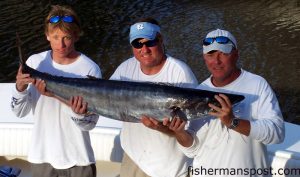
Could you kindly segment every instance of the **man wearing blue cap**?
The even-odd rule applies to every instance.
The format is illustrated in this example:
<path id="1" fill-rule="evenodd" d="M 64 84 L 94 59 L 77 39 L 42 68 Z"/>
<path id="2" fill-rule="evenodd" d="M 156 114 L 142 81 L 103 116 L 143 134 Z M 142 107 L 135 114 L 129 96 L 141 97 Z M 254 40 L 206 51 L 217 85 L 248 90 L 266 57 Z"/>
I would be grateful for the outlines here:
<path id="1" fill-rule="evenodd" d="M 148 176 L 157 177 L 177 177 L 186 176 L 187 169 L 191 162 L 177 147 L 176 140 L 173 136 L 173 132 L 156 119 L 144 116 L 141 121 L 144 125 L 140 124 L 124 122 L 121 134 L 121 145 L 125 152 L 121 168 L 121 177 L 144 177 Z M 112 75 L 111 79 L 118 80 L 125 80 L 147 82 L 159 82 L 170 83 L 177 86 L 184 87 L 195 87 L 197 84 L 197 80 L 189 67 L 183 62 L 165 54 L 162 35 L 157 21 L 151 18 L 146 18 L 132 25 L 130 29 L 130 42 L 134 56 L 121 64 Z"/>
<path id="2" fill-rule="evenodd" d="M 225 92 L 245 95 L 245 99 L 239 104 L 235 106 L 231 105 L 230 101 L 223 93 L 214 97 L 219 101 L 220 106 L 209 104 L 213 111 L 209 113 L 212 117 L 205 120 L 192 122 L 188 131 L 184 129 L 186 122 L 179 119 L 173 119 L 171 123 L 164 119 L 164 125 L 169 125 L 169 128 L 174 131 L 180 147 L 185 154 L 189 157 L 194 158 L 193 165 L 189 169 L 190 174 L 196 176 L 270 176 L 271 172 L 266 148 L 266 144 L 282 143 L 285 135 L 284 123 L 280 108 L 275 94 L 266 80 L 259 76 L 246 71 L 237 67 L 238 53 L 236 38 L 228 31 L 218 29 L 208 33 L 203 42 L 203 55 L 206 66 L 212 75 L 199 85 L 198 88 L 220 92 Z"/>

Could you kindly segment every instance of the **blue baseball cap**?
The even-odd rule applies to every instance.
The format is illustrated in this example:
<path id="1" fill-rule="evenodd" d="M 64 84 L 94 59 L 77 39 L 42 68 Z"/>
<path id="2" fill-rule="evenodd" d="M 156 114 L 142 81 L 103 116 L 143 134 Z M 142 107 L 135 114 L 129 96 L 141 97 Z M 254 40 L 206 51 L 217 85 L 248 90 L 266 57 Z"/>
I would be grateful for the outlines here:
<path id="1" fill-rule="evenodd" d="M 149 40 L 154 40 L 156 37 L 157 33 L 160 33 L 160 27 L 157 25 L 151 23 L 145 22 L 140 22 L 136 23 L 130 27 L 130 43 L 136 39 L 141 38 L 145 38 Z"/>

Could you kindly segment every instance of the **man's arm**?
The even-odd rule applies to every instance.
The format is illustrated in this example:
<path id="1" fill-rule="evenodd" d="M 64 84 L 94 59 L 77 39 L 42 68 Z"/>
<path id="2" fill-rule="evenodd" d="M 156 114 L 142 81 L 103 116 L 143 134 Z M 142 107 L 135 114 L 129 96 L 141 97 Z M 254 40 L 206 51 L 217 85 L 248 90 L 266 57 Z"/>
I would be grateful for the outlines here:
<path id="1" fill-rule="evenodd" d="M 29 94 L 28 87 L 29 84 L 34 82 L 34 79 L 31 78 L 29 74 L 23 74 L 22 72 L 22 68 L 20 65 L 16 78 L 16 84 L 14 89 L 13 87 L 13 90 L 11 102 L 11 109 L 17 117 L 23 117 L 27 115 L 30 111 L 32 107 L 32 100 Z"/>
<path id="2" fill-rule="evenodd" d="M 203 144 L 206 134 L 206 129 L 204 128 L 201 134 L 201 135 L 205 137 L 201 140 L 197 137 L 195 132 L 191 130 L 186 130 L 186 121 L 183 120 L 179 118 L 173 118 L 170 122 L 167 118 L 163 120 L 163 124 L 166 126 L 173 132 L 176 139 L 178 143 L 178 147 L 187 157 L 192 158 L 196 157 L 199 153 L 199 151 L 201 148 Z"/>
<path id="3" fill-rule="evenodd" d="M 257 102 L 256 106 L 254 108 L 253 107 L 256 118 L 250 122 L 251 124 L 251 130 L 249 136 L 252 138 L 265 144 L 272 144 L 279 143 L 283 142 L 283 141 L 285 137 L 285 130 L 283 117 L 280 109 L 278 101 L 275 94 L 271 88 L 270 85 L 265 82 L 261 88 L 259 94 L 259 99 Z"/>
<path id="4" fill-rule="evenodd" d="M 186 130 L 185 129 L 186 121 L 183 120 L 179 118 L 173 118 L 170 123 L 169 118 L 168 120 L 167 118 L 163 120 L 163 125 L 168 126 L 169 130 L 171 130 L 173 133 L 178 142 L 179 143 L 183 146 L 185 147 L 189 147 L 192 146 L 194 139 L 192 135 Z"/>

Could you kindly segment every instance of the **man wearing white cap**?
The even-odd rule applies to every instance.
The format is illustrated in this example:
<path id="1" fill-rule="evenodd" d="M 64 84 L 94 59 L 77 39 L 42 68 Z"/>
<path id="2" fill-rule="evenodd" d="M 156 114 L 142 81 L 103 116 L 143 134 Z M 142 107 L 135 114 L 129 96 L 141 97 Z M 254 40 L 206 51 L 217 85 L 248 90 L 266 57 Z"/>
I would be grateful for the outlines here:
<path id="1" fill-rule="evenodd" d="M 121 134 L 121 145 L 124 150 L 124 155 L 120 175 L 122 177 L 142 177 L 146 176 L 159 177 L 183 177 L 187 176 L 187 171 L 188 167 L 191 163 L 191 159 L 187 158 L 179 149 L 172 132 L 160 122 L 155 119 L 144 116 L 141 121 L 144 124 L 134 123 L 130 123 L 124 122 Z M 157 21 L 151 18 L 146 18 L 132 25 L 130 29 L 130 42 L 134 56 L 125 61 L 119 66 L 111 77 L 111 79 L 120 80 L 150 82 L 159 82 L 170 83 L 176 86 L 185 87 L 193 87 L 197 86 L 197 80 L 189 67 L 185 63 L 166 54 L 164 48 L 162 35 Z"/>
<path id="2" fill-rule="evenodd" d="M 245 95 L 245 99 L 238 105 L 231 105 L 230 101 L 224 94 L 214 96 L 219 102 L 221 106 L 209 105 L 213 110 L 209 113 L 212 117 L 205 120 L 193 122 L 189 130 L 183 129 L 186 122 L 174 118 L 170 124 L 167 120 L 163 121 L 165 125 L 169 124 L 169 128 L 173 130 L 183 152 L 189 157 L 194 157 L 193 166 L 189 168 L 189 173 L 195 176 L 270 176 L 271 172 L 266 148 L 266 144 L 282 143 L 285 135 L 284 123 L 280 108 L 276 97 L 269 84 L 261 77 L 246 71 L 237 67 L 237 61 L 239 58 L 236 39 L 230 32 L 218 29 L 208 33 L 203 42 L 203 55 L 205 63 L 211 74 L 211 76 L 199 85 L 198 88 L 215 91 L 239 94 Z"/>

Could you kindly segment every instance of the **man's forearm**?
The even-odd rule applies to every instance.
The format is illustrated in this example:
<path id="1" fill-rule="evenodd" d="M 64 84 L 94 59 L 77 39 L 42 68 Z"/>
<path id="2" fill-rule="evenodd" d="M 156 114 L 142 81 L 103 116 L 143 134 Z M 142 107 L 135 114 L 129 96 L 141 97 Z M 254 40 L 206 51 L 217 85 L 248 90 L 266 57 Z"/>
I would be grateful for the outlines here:
<path id="1" fill-rule="evenodd" d="M 189 147 L 192 146 L 194 139 L 193 137 L 189 132 L 185 131 L 184 132 L 176 133 L 174 133 L 175 136 L 178 142 L 179 143 L 183 146 L 185 147 Z"/>

